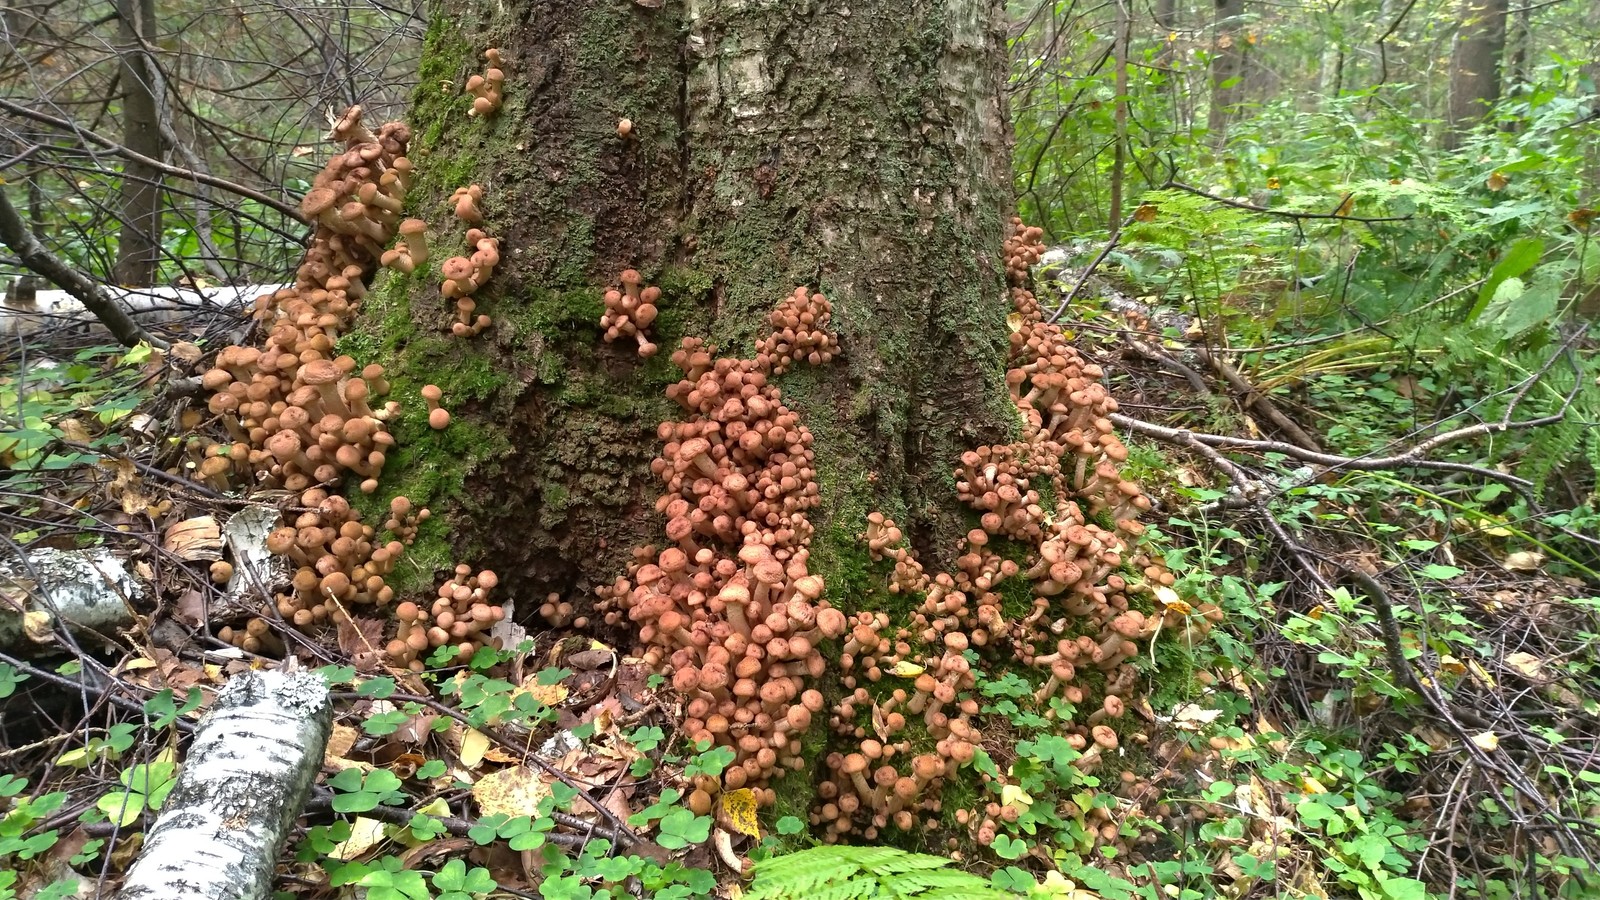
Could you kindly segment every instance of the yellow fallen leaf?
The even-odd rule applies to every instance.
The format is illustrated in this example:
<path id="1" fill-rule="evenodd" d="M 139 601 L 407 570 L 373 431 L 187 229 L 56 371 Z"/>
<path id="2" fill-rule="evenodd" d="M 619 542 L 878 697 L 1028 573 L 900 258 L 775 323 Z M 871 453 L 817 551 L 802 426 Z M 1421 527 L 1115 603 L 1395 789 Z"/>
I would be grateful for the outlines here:
<path id="1" fill-rule="evenodd" d="M 552 792 L 537 772 L 527 766 L 516 766 L 487 774 L 478 780 L 470 790 L 484 815 L 504 814 L 513 817 L 539 815 L 538 803 Z"/>
<path id="2" fill-rule="evenodd" d="M 1481 749 L 1488 752 L 1492 752 L 1498 748 L 1499 740 L 1498 736 L 1492 731 L 1487 731 L 1473 736 L 1471 739 L 1474 744 Z"/>
<path id="3" fill-rule="evenodd" d="M 732 791 L 726 791 L 721 794 L 722 811 L 727 822 L 734 830 L 757 839 L 761 837 L 756 812 L 756 804 L 753 791 L 749 788 L 742 788 Z"/>
<path id="4" fill-rule="evenodd" d="M 350 837 L 336 846 L 328 855 L 332 858 L 347 861 L 360 856 L 384 839 L 384 823 L 376 819 L 358 816 L 350 826 Z"/>
<path id="5" fill-rule="evenodd" d="M 1454 675 L 1460 675 L 1467 671 L 1466 666 L 1462 664 L 1460 660 L 1450 655 L 1445 655 L 1440 658 L 1440 666 L 1441 670 Z"/>
<path id="6" fill-rule="evenodd" d="M 1507 655 L 1505 662 L 1520 674 L 1530 679 L 1537 679 L 1541 677 L 1541 671 L 1544 661 L 1527 652 L 1521 651 Z"/>
<path id="7" fill-rule="evenodd" d="M 462 765 L 470 769 L 475 767 L 482 762 L 485 752 L 490 748 L 490 742 L 488 737 L 475 729 L 466 728 L 462 736 L 459 756 Z"/>
<path id="8" fill-rule="evenodd" d="M 1007 784 L 1002 786 L 1001 793 L 1001 800 L 1002 806 L 1010 806 L 1014 808 L 1020 813 L 1026 812 L 1031 806 L 1034 798 L 1017 785 Z"/>
<path id="9" fill-rule="evenodd" d="M 511 699 L 514 704 L 518 695 L 525 695 L 529 696 L 546 706 L 553 707 L 559 704 L 568 697 L 570 690 L 564 685 L 559 683 L 551 684 L 539 684 L 538 679 L 539 675 L 535 674 L 525 679 L 523 683 L 511 693 Z"/>

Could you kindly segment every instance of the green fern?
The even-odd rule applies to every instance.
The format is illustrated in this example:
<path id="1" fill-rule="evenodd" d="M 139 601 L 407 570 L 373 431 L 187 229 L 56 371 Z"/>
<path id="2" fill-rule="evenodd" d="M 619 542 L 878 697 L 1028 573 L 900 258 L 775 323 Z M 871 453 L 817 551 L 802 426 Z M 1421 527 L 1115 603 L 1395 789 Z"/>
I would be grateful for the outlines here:
<path id="1" fill-rule="evenodd" d="M 994 889 L 982 877 L 945 867 L 952 861 L 947 858 L 911 853 L 888 847 L 817 847 L 756 863 L 753 882 L 745 895 L 746 900 L 1015 900 L 1015 895 Z"/>

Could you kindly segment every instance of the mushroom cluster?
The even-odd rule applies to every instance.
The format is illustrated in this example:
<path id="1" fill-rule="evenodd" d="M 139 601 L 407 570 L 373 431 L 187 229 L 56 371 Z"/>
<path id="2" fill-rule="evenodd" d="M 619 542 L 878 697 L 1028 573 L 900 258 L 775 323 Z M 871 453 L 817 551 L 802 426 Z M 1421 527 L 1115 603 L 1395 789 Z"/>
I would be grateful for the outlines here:
<path id="1" fill-rule="evenodd" d="M 470 257 L 458 256 L 447 259 L 441 266 L 442 283 L 441 292 L 446 299 L 455 299 L 458 319 L 452 325 L 452 333 L 458 337 L 474 337 L 492 324 L 491 316 L 479 313 L 475 317 L 476 303 L 472 296 L 492 275 L 500 260 L 499 241 L 477 228 L 470 228 L 466 234 L 466 242 L 474 251 Z"/>
<path id="2" fill-rule="evenodd" d="M 427 507 L 416 509 L 408 497 L 402 495 L 392 498 L 390 505 L 390 517 L 383 526 L 405 545 L 413 544 L 420 524 L 430 518 L 431 512 Z"/>
<path id="3" fill-rule="evenodd" d="M 829 777 L 820 788 L 818 805 L 811 812 L 812 824 L 825 828 L 824 839 L 831 842 L 858 830 L 866 840 L 877 839 L 880 830 L 891 825 L 902 830 L 937 827 L 943 804 L 940 792 L 944 779 L 973 759 L 981 739 L 971 720 L 980 710 L 975 698 L 961 695 L 977 685 L 965 653 L 971 645 L 966 633 L 930 625 L 922 635 L 901 627 L 891 640 L 881 634 L 889 626 L 887 615 L 862 612 L 855 617 L 839 661 L 845 687 L 853 691 L 832 708 L 828 726 L 837 735 L 857 748 L 850 753 L 831 753 L 823 760 Z M 940 574 L 919 612 L 919 620 L 927 624 L 926 614 L 957 593 L 949 588 L 949 576 Z M 889 673 L 914 678 L 909 691 L 900 686 L 876 696 L 854 675 L 877 684 Z M 914 721 L 933 741 L 934 751 L 913 756 L 907 729 Z M 925 664 L 912 662 L 914 640 L 930 648 L 920 656 Z"/>
<path id="4" fill-rule="evenodd" d="M 1032 700 L 1080 755 L 1074 765 L 1088 772 L 1119 747 L 1117 725 L 1134 702 L 1139 679 L 1130 661 L 1159 628 L 1209 628 L 1208 610 L 1193 616 L 1172 591 L 1173 576 L 1150 558 L 1128 556 L 1130 543 L 1143 530 L 1136 518 L 1151 505 L 1138 487 L 1119 473 L 1128 452 L 1113 434 L 1108 415 L 1117 408 L 1102 384 L 1104 371 L 1083 359 L 1057 326 L 1046 324 L 1027 284 L 1029 269 L 1041 256 L 1040 231 L 1017 224 L 1005 247 L 1015 313 L 1007 381 L 1024 427 L 1020 441 L 966 451 L 954 473 L 959 497 L 980 513 L 979 525 L 961 539 L 952 571 L 928 575 L 892 519 L 874 511 L 861 536 L 872 558 L 894 560 L 886 589 L 923 598 L 903 627 L 892 627 L 887 615 L 862 612 L 853 617 L 838 665 L 841 683 L 852 692 L 830 711 L 830 728 L 857 749 L 825 758 L 828 777 L 811 818 L 831 841 L 853 832 L 873 840 L 884 827 L 932 828 L 948 812 L 981 844 L 988 845 L 1021 811 L 1000 802 L 942 811 L 941 780 L 972 757 L 977 744 L 975 684 L 967 654 L 989 648 L 1041 671 Z M 1006 613 L 999 589 L 1019 577 L 1028 585 L 1032 608 Z M 903 733 L 910 723 L 928 731 L 937 752 L 911 756 L 916 740 Z M 1020 563 L 996 553 L 994 541 L 1004 538 L 1030 548 Z M 1116 830 L 1093 818 L 1097 842 L 1126 843 Z M 1129 605 L 1142 593 L 1166 611 L 1150 616 Z M 1121 785 L 1132 793 L 1139 779 L 1129 777 Z"/>
<path id="5" fill-rule="evenodd" d="M 457 188 L 449 200 L 449 204 L 456 218 L 469 225 L 478 225 L 483 224 L 484 218 L 480 207 L 484 194 L 483 188 L 476 183 L 468 186 Z"/>
<path id="6" fill-rule="evenodd" d="M 652 357 L 659 347 L 647 338 L 645 332 L 656 319 L 661 290 L 654 286 L 642 287 L 642 277 L 635 269 L 626 269 L 620 275 L 621 290 L 611 288 L 603 296 L 605 311 L 600 321 L 600 327 L 604 330 L 603 339 L 609 343 L 625 336 L 633 336 L 638 344 L 638 355 L 642 358 Z"/>
<path id="7" fill-rule="evenodd" d="M 426 225 L 421 219 L 409 218 L 402 221 L 398 228 L 399 239 L 395 246 L 382 254 L 380 261 L 383 266 L 397 270 L 405 274 L 411 274 L 429 258 L 429 250 L 426 237 Z"/>
<path id="8" fill-rule="evenodd" d="M 400 540 L 379 541 L 374 528 L 363 523 L 359 514 L 344 497 L 321 488 L 311 488 L 301 493 L 298 499 L 304 509 L 291 523 L 268 534 L 266 545 L 270 552 L 287 558 L 296 568 L 289 592 L 276 595 L 277 611 L 283 620 L 304 631 L 326 622 L 338 623 L 349 620 L 351 610 L 357 607 L 385 607 L 394 600 L 394 590 L 384 581 L 404 550 Z"/>
<path id="9" fill-rule="evenodd" d="M 928 590 L 930 582 L 922 566 L 910 549 L 901 545 L 904 538 L 902 531 L 893 520 L 876 511 L 868 514 L 866 531 L 859 537 L 868 545 L 870 557 L 875 560 L 890 559 L 894 561 L 893 575 L 888 587 L 891 593 L 919 593 Z"/>
<path id="10" fill-rule="evenodd" d="M 223 422 L 233 442 L 215 447 L 196 475 L 211 484 L 224 483 L 230 475 L 244 475 L 261 484 L 298 493 L 317 483 L 334 484 L 353 472 L 368 493 L 377 487 L 377 478 L 394 443 L 384 423 L 398 405 L 379 401 L 389 390 L 381 365 L 359 369 L 351 357 L 334 355 L 334 343 L 348 328 L 383 249 L 400 224 L 398 213 L 413 172 L 404 154 L 410 131 L 402 122 L 387 123 L 375 134 L 361 124 L 361 107 L 353 106 L 335 123 L 330 136 L 346 145 L 319 174 L 301 209 L 317 225 L 293 285 L 256 298 L 255 314 L 268 331 L 262 348 L 226 346 L 201 381 L 210 394 L 207 408 Z"/>
<path id="11" fill-rule="evenodd" d="M 490 643 L 489 632 L 505 615 L 504 608 L 489 601 L 488 596 L 498 584 L 498 576 L 491 570 L 482 570 L 474 575 L 470 566 L 463 564 L 456 567 L 453 577 L 441 585 L 431 606 L 426 609 L 411 601 L 399 603 L 395 613 L 398 624 L 396 635 L 385 647 L 385 654 L 390 665 L 407 667 L 416 672 L 424 671 L 424 658 L 430 649 L 447 646 L 453 649 L 452 662 L 463 663 L 471 659 L 478 649 Z"/>
<path id="12" fill-rule="evenodd" d="M 838 338 L 829 328 L 831 317 L 831 304 L 823 294 L 810 292 L 804 287 L 797 287 L 792 295 L 784 300 L 769 314 L 770 336 L 757 341 L 757 366 L 780 376 L 797 362 L 804 361 L 816 366 L 829 363 L 838 351 Z"/>
<path id="13" fill-rule="evenodd" d="M 763 805 L 774 801 L 768 781 L 786 769 L 803 767 L 799 737 L 823 709 L 823 696 L 807 684 L 827 671 L 820 643 L 845 633 L 847 618 L 824 599 L 824 580 L 807 569 L 812 528 L 807 516 L 819 499 L 809 430 L 785 404 L 758 360 L 718 359 L 702 340 L 687 337 L 670 358 L 685 376 L 666 391 L 686 412 L 682 420 L 662 422 L 657 433 L 665 445 L 651 467 L 665 487 L 656 508 L 667 517 L 667 546 L 638 548 L 627 577 L 598 590 L 607 623 L 631 622 L 637 629 L 641 657 L 650 665 L 671 672 L 674 687 L 686 700 L 684 731 L 691 738 L 733 748 L 738 755 L 720 782 L 726 789 L 752 788 Z"/>
<path id="14" fill-rule="evenodd" d="M 488 48 L 483 55 L 488 65 L 483 73 L 470 76 L 465 85 L 465 92 L 474 98 L 468 115 L 486 117 L 497 111 L 501 105 L 505 78 L 504 63 L 501 52 L 498 48 Z"/>

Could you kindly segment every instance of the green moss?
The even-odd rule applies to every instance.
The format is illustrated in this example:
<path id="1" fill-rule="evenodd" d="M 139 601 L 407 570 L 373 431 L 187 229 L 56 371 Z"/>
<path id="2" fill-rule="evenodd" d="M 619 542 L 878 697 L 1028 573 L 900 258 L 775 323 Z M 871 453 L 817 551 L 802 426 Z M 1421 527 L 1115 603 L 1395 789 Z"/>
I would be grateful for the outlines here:
<path id="1" fill-rule="evenodd" d="M 1019 576 L 1006 579 L 999 583 L 998 588 L 1001 598 L 1001 611 L 1006 621 L 1017 621 L 1032 613 L 1034 606 L 1034 595 L 1031 581 L 1024 577 Z"/>

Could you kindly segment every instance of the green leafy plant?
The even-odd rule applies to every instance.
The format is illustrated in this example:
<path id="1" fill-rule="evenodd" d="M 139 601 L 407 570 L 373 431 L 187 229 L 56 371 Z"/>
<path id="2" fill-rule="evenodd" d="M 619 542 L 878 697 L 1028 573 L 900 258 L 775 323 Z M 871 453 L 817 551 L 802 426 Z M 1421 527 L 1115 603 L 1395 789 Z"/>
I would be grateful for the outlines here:
<path id="1" fill-rule="evenodd" d="M 753 882 L 745 894 L 746 900 L 834 900 L 888 898 L 911 900 L 1014 900 L 1016 895 L 995 889 L 978 875 L 948 868 L 950 858 L 911 853 L 888 847 L 836 847 L 812 848 L 755 863 Z"/>
<path id="2" fill-rule="evenodd" d="M 146 810 L 159 810 L 177 783 L 178 767 L 169 750 L 151 762 L 130 766 L 118 775 L 123 789 L 109 792 L 98 799 L 96 806 L 113 823 L 125 827 L 137 821 Z"/>

